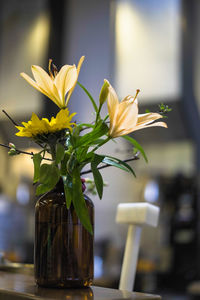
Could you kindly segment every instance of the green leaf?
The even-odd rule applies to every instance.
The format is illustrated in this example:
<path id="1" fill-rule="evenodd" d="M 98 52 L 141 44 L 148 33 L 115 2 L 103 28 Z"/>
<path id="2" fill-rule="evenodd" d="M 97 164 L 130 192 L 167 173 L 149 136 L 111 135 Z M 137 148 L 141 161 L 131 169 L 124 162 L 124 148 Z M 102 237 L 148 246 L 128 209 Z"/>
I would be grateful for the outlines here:
<path id="1" fill-rule="evenodd" d="M 77 159 L 80 163 L 85 160 L 86 154 L 87 156 L 88 147 L 79 147 L 77 150 L 76 155 Z"/>
<path id="2" fill-rule="evenodd" d="M 67 162 L 67 173 L 73 174 L 72 173 L 73 169 L 77 167 L 77 162 L 78 164 L 75 152 L 74 152 L 72 153 L 71 154 Z"/>
<path id="3" fill-rule="evenodd" d="M 108 132 L 108 128 L 105 122 L 101 121 L 97 124 L 97 125 L 92 131 L 88 133 L 83 136 L 82 135 L 76 145 L 76 147 L 79 147 L 84 145 L 88 145 L 88 146 L 93 144 L 94 142 L 95 141 L 104 135 Z"/>
<path id="4" fill-rule="evenodd" d="M 127 172 L 129 172 L 129 170 L 122 165 L 117 162 L 117 161 L 109 159 L 108 157 L 105 157 L 103 161 L 103 163 L 104 163 L 108 165 L 114 166 L 123 170 Z"/>
<path id="5" fill-rule="evenodd" d="M 59 164 L 64 157 L 65 151 L 64 146 L 59 143 L 56 145 L 56 156 L 55 163 L 58 164 Z"/>
<path id="6" fill-rule="evenodd" d="M 60 171 L 61 175 L 66 175 L 67 173 L 67 163 L 69 159 L 70 155 L 69 153 L 65 152 L 64 157 L 61 162 L 61 166 Z"/>
<path id="7" fill-rule="evenodd" d="M 60 177 L 60 172 L 59 170 L 54 163 L 52 164 L 45 164 L 41 165 L 40 170 L 40 174 L 39 179 L 40 183 L 41 183 L 52 188 L 55 186 L 58 181 Z"/>
<path id="8" fill-rule="evenodd" d="M 33 155 L 34 171 L 34 176 L 33 181 L 34 183 L 38 182 L 39 178 L 40 170 L 40 166 L 42 159 L 42 157 L 40 153 L 35 154 Z"/>
<path id="9" fill-rule="evenodd" d="M 64 190 L 66 202 L 67 209 L 69 209 L 71 205 L 73 193 L 72 182 L 72 177 L 68 175 L 66 176 L 62 176 L 62 178 L 64 186 Z"/>
<path id="10" fill-rule="evenodd" d="M 97 167 L 99 164 L 100 163 L 103 161 L 104 157 L 105 156 L 102 156 L 95 154 L 93 160 L 91 162 L 91 167 L 93 174 L 95 185 L 100 199 L 102 199 L 103 191 L 103 179 L 100 172 L 99 171 Z"/>
<path id="11" fill-rule="evenodd" d="M 81 128 L 82 130 L 82 127 L 87 128 L 93 128 L 96 126 L 94 124 L 86 123 L 80 123 L 76 125 L 78 126 L 77 127 Z"/>
<path id="12" fill-rule="evenodd" d="M 122 136 L 122 138 L 126 139 L 128 141 L 139 151 L 140 151 L 146 162 L 148 162 L 147 156 L 146 155 L 142 147 L 136 140 L 129 136 Z"/>
<path id="13" fill-rule="evenodd" d="M 76 83 L 82 88 L 89 98 L 90 99 L 96 113 L 97 113 L 98 109 L 98 108 L 95 101 L 87 89 L 79 82 Z"/>
<path id="14" fill-rule="evenodd" d="M 93 153 L 95 152 L 90 151 L 92 152 L 88 152 L 84 159 L 84 160 L 79 161 L 80 169 L 81 169 L 86 165 L 91 162 L 95 154 Z"/>
<path id="15" fill-rule="evenodd" d="M 37 187 L 36 191 L 36 195 L 39 195 L 47 192 L 54 188 L 60 178 L 60 172 L 58 168 L 56 167 L 54 163 L 52 164 L 45 164 L 41 165 L 40 169 L 40 173 L 39 180 L 41 184 Z"/>
<path id="16" fill-rule="evenodd" d="M 82 184 L 80 176 L 80 172 L 78 168 L 75 168 L 73 171 L 72 177 L 73 193 L 72 201 L 77 215 L 85 229 L 92 234 L 93 234 L 93 229 L 90 220 L 90 218 L 83 194 L 82 189 Z"/>
<path id="17" fill-rule="evenodd" d="M 123 161 L 114 157 L 108 156 L 106 156 L 103 160 L 102 162 L 107 164 L 110 165 L 114 166 L 123 170 L 127 172 L 130 172 L 131 173 L 136 177 L 135 173 L 131 167 L 126 163 Z"/>
<path id="18" fill-rule="evenodd" d="M 51 190 L 52 188 L 44 184 L 40 184 L 37 188 L 36 190 L 36 194 L 37 196 L 45 193 Z"/>
<path id="19" fill-rule="evenodd" d="M 91 145 L 91 146 L 100 144 L 105 140 L 103 139 L 98 139 L 94 141 Z"/>

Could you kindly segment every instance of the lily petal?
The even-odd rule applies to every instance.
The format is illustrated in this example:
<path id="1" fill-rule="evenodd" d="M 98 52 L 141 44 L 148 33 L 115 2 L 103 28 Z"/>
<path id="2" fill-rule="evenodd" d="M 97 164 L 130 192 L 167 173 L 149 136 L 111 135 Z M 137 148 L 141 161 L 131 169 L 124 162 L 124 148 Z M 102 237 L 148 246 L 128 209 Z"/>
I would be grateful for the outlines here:
<path id="1" fill-rule="evenodd" d="M 134 128 L 134 131 L 139 130 L 144 128 L 153 127 L 159 126 L 160 127 L 168 128 L 167 124 L 164 122 L 157 122 L 147 125 L 139 125 Z"/>
<path id="2" fill-rule="evenodd" d="M 148 113 L 144 114 L 139 114 L 138 117 L 138 125 L 143 124 L 148 124 L 158 119 L 164 118 L 162 117 L 163 116 L 158 113 Z"/>
<path id="3" fill-rule="evenodd" d="M 107 105 L 110 118 L 110 126 L 113 127 L 115 126 L 116 121 L 118 113 L 119 102 L 118 97 L 113 87 L 109 84 L 109 89 L 108 87 L 109 92 L 108 94 Z"/>
<path id="4" fill-rule="evenodd" d="M 53 89 L 53 82 L 51 78 L 46 71 L 41 68 L 41 67 L 34 65 L 31 67 L 33 75 L 38 85 L 49 94 L 51 94 Z"/>
<path id="5" fill-rule="evenodd" d="M 119 105 L 118 116 L 118 121 L 119 123 L 123 123 L 123 127 L 128 128 L 126 127 L 130 127 L 130 123 L 134 126 L 136 125 L 138 117 L 138 105 L 137 101 L 131 102 L 133 103 L 129 102 L 128 101 L 128 105 L 127 102 L 122 101 Z"/>
<path id="6" fill-rule="evenodd" d="M 22 72 L 21 74 L 20 72 L 21 77 L 25 79 L 29 84 L 42 93 L 52 100 L 55 104 L 59 106 L 59 102 L 56 97 L 55 98 L 53 94 L 50 94 L 36 83 L 31 77 L 26 74 Z"/>
<path id="7" fill-rule="evenodd" d="M 107 102 L 110 121 L 109 136 L 113 138 L 125 135 L 137 130 L 150 127 L 157 126 L 163 127 L 167 128 L 167 125 L 163 122 L 153 122 L 156 120 L 162 118 L 162 115 L 155 113 L 138 114 L 138 106 L 137 95 L 141 91 L 137 89 L 135 97 L 129 95 L 123 99 L 119 104 L 119 101 L 117 95 L 114 89 L 109 84 L 109 90 Z"/>
<path id="8" fill-rule="evenodd" d="M 77 78 L 72 87 L 69 91 L 66 99 L 66 103 L 65 105 L 67 106 L 72 93 L 76 85 L 78 78 L 81 67 L 83 62 L 85 58 L 85 56 L 82 56 L 79 61 L 78 65 L 77 66 Z"/>
<path id="9" fill-rule="evenodd" d="M 78 75 L 77 74 L 76 66 L 74 64 L 73 66 L 69 65 L 64 65 L 66 66 L 63 66 L 56 76 L 54 80 L 54 84 L 56 85 L 57 89 L 60 93 L 59 95 L 62 101 L 62 104 L 64 108 L 65 106 L 65 96 L 68 91 L 73 87 L 74 83 L 76 83 Z"/>

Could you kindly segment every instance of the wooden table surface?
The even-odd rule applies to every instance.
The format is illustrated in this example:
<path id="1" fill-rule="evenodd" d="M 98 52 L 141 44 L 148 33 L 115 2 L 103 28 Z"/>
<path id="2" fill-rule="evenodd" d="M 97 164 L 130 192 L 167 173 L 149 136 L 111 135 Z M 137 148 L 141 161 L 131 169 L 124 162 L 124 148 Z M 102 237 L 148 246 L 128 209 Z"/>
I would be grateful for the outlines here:
<path id="1" fill-rule="evenodd" d="M 158 300 L 162 298 L 159 296 L 147 294 L 123 291 L 112 289 L 93 286 L 91 288 L 77 289 L 57 289 L 41 288 L 37 286 L 34 281 L 34 277 L 31 275 L 20 274 L 8 272 L 0 271 L 0 300 L 16 300 L 35 299 L 40 300 L 44 299 L 59 300 L 57 299 L 66 300 L 113 300 L 122 299 L 145 300 Z"/>

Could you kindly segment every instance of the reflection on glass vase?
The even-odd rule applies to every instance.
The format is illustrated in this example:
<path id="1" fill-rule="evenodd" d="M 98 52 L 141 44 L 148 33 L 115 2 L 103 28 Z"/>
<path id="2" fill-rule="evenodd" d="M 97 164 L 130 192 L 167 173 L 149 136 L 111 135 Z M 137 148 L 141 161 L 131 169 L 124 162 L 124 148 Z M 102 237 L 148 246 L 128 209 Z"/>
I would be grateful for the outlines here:
<path id="1" fill-rule="evenodd" d="M 81 224 L 72 205 L 69 210 L 66 207 L 65 196 L 61 185 L 59 183 L 55 189 L 44 195 L 37 201 L 35 209 L 35 251 L 34 258 L 36 283 L 40 286 L 49 287 L 65 288 L 69 287 L 87 287 L 91 285 L 93 281 L 93 260 L 94 256 L 93 251 L 93 242 L 94 238 Z M 84 196 L 89 213 L 92 225 L 94 224 L 94 207 L 92 201 L 86 196 Z"/>

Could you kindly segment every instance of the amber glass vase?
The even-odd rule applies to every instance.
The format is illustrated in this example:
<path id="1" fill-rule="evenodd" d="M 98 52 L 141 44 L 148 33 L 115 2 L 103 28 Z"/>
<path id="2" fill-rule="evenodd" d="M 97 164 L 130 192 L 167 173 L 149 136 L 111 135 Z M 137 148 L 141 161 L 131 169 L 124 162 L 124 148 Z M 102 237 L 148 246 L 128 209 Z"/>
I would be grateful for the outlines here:
<path id="1" fill-rule="evenodd" d="M 63 189 L 61 184 L 58 184 L 55 189 L 42 196 L 36 203 L 35 212 L 35 252 L 34 256 L 35 272 L 35 276 L 36 282 L 39 286 L 48 287 L 62 288 L 87 287 L 91 285 L 93 281 L 93 237 L 82 225 L 76 214 L 74 207 L 71 205 L 70 210 L 67 209 Z M 86 196 L 84 196 L 91 220 L 92 226 L 94 223 L 94 207 L 92 201 Z"/>

